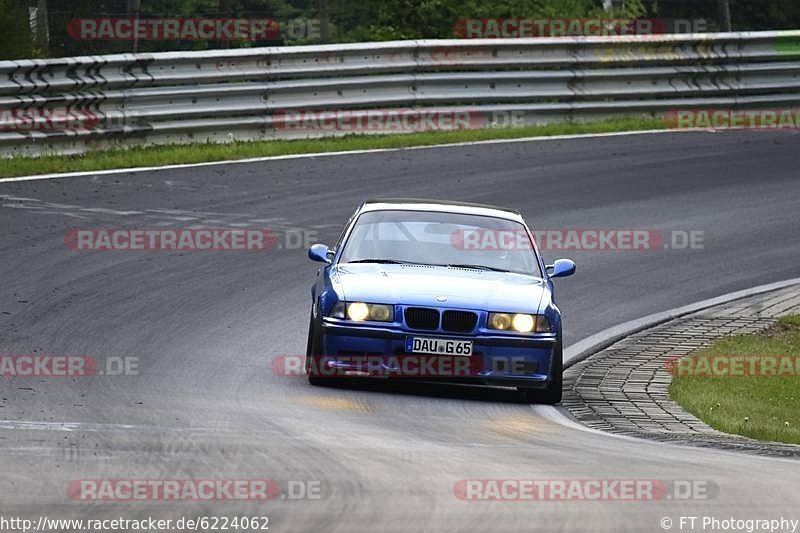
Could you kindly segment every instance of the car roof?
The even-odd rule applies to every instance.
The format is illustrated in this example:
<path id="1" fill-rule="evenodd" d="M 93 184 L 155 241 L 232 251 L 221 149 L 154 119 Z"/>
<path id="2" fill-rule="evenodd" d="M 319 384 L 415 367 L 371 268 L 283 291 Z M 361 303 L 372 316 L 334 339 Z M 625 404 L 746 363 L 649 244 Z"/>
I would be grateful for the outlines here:
<path id="1" fill-rule="evenodd" d="M 430 211 L 487 216 L 512 220 L 524 223 L 521 214 L 516 210 L 484 204 L 465 202 L 410 198 L 374 198 L 364 201 L 361 207 L 360 212 L 387 210 L 399 210 Z"/>

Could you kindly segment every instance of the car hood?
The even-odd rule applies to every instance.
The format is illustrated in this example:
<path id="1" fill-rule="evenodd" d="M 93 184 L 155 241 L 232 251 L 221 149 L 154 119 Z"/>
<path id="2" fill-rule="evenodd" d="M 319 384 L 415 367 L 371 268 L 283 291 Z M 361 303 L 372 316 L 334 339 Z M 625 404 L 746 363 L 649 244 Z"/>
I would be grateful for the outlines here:
<path id="1" fill-rule="evenodd" d="M 535 277 L 518 274 L 457 268 L 418 265 L 348 264 L 332 266 L 330 274 L 332 285 L 341 299 L 348 301 L 431 306 L 435 307 L 534 313 L 540 311 L 540 306 L 549 302 L 549 290 L 544 281 Z M 444 296 L 446 301 L 437 301 Z"/>

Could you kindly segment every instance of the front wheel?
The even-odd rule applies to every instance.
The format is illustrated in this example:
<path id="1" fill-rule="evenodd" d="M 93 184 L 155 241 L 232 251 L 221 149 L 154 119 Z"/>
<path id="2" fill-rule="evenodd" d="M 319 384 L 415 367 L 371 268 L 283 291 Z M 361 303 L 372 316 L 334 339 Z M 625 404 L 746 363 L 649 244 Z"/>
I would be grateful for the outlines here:
<path id="1" fill-rule="evenodd" d="M 308 383 L 314 386 L 331 386 L 343 383 L 342 378 L 336 377 L 330 377 L 323 375 L 318 375 L 318 369 L 313 368 L 311 362 L 315 355 L 319 360 L 323 359 L 319 356 L 323 355 L 321 326 L 315 322 L 312 314 L 310 318 L 307 344 L 305 370 L 307 375 Z"/>
<path id="2" fill-rule="evenodd" d="M 545 389 L 534 389 L 522 388 L 518 389 L 524 394 L 526 401 L 551 405 L 557 404 L 562 401 L 563 369 L 563 358 L 560 340 L 553 351 L 553 359 L 551 367 L 551 378 Z"/>
<path id="3" fill-rule="evenodd" d="M 324 385 L 324 381 L 320 376 L 314 375 L 311 363 L 313 356 L 320 355 L 321 349 L 321 342 L 320 333 L 315 323 L 314 322 L 313 313 L 311 314 L 309 323 L 306 356 L 305 369 L 309 384 L 317 386 Z"/>

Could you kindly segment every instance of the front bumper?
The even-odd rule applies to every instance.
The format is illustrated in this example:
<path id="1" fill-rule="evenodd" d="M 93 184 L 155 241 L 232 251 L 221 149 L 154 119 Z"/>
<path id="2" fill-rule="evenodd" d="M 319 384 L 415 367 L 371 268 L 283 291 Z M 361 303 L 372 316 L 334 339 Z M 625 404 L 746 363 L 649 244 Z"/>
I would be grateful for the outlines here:
<path id="1" fill-rule="evenodd" d="M 553 333 L 539 334 L 529 336 L 480 334 L 458 335 L 426 331 L 415 331 L 385 327 L 345 325 L 322 319 L 322 357 L 319 362 L 326 368 L 336 370 L 336 375 L 377 375 L 384 377 L 400 377 L 444 381 L 453 381 L 491 385 L 536 388 L 545 387 L 552 378 L 551 373 L 553 357 L 560 357 L 557 335 Z M 429 337 L 472 341 L 473 347 L 471 356 L 444 356 L 420 354 L 412 354 L 406 351 L 406 337 Z M 408 359 L 426 358 L 423 364 L 416 364 Z M 456 362 L 441 361 L 450 358 Z"/>

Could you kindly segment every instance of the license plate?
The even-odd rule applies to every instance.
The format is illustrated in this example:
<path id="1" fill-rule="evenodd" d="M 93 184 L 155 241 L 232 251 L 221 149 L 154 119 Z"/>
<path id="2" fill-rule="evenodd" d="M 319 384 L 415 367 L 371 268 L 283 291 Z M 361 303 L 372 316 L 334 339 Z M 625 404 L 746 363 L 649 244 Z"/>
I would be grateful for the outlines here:
<path id="1" fill-rule="evenodd" d="M 406 337 L 406 353 L 419 353 L 443 355 L 457 355 L 468 356 L 472 354 L 472 341 L 423 337 Z"/>

